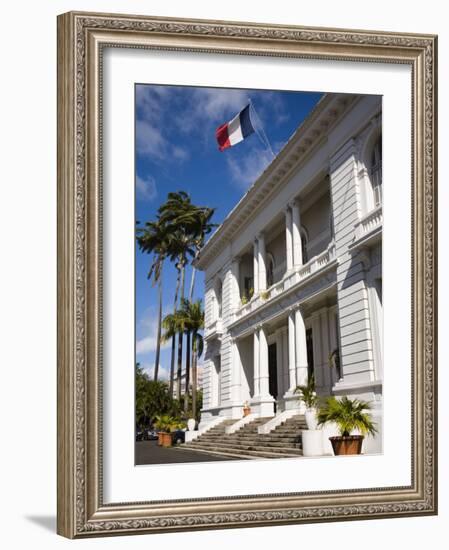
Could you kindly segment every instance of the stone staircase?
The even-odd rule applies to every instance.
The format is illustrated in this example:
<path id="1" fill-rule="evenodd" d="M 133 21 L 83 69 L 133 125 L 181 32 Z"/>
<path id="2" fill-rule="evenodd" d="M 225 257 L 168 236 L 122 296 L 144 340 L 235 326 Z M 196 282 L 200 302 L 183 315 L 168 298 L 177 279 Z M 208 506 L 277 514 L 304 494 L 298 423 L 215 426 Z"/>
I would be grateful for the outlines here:
<path id="1" fill-rule="evenodd" d="M 306 428 L 305 420 L 303 415 L 296 415 L 287 420 L 268 434 L 258 434 L 258 427 L 268 422 L 271 418 L 258 418 L 247 424 L 232 434 L 225 434 L 225 427 L 235 424 L 236 420 L 226 420 L 206 432 L 193 441 L 180 445 L 178 449 L 187 449 L 205 453 L 243 459 L 250 459 L 261 458 L 265 459 L 295 457 L 302 456 L 301 431 Z"/>

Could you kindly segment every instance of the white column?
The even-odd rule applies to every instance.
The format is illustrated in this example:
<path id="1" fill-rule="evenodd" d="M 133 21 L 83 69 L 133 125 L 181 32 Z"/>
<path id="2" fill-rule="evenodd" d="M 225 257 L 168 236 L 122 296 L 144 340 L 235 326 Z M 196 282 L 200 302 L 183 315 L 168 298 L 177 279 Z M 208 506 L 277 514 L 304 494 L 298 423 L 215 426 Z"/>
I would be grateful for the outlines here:
<path id="1" fill-rule="evenodd" d="M 279 328 L 275 333 L 276 337 L 276 361 L 277 379 L 277 383 L 278 397 L 283 395 L 284 391 L 284 371 L 283 348 L 283 328 Z"/>
<path id="2" fill-rule="evenodd" d="M 302 314 L 299 308 L 295 312 L 295 327 L 296 359 L 296 380 L 298 385 L 303 385 L 307 384 L 308 374 L 307 348 L 306 341 L 306 330 Z"/>
<path id="3" fill-rule="evenodd" d="M 254 295 L 256 295 L 259 291 L 259 287 L 258 280 L 259 272 L 258 251 L 258 240 L 256 239 L 254 240 L 253 251 L 253 287 Z"/>
<path id="4" fill-rule="evenodd" d="M 331 351 L 330 347 L 329 330 L 328 316 L 328 312 L 327 308 L 323 308 L 320 312 L 321 332 L 322 365 L 323 373 L 323 380 L 327 393 L 330 393 L 332 386 L 332 382 L 331 369 L 329 363 L 329 355 Z"/>
<path id="5" fill-rule="evenodd" d="M 240 289 L 239 270 L 240 260 L 236 257 L 232 262 L 231 266 L 232 282 L 232 311 L 234 312 L 239 309 L 240 305 Z"/>
<path id="6" fill-rule="evenodd" d="M 329 309 L 329 340 L 330 352 L 332 353 L 338 348 L 337 329 L 336 306 Z M 336 368 L 334 366 L 330 369 L 331 373 L 331 381 L 333 386 L 339 379 L 339 374 Z"/>
<path id="7" fill-rule="evenodd" d="M 259 272 L 258 279 L 258 290 L 262 291 L 266 290 L 267 286 L 266 269 L 266 259 L 265 238 L 262 233 L 258 235 L 258 268 L 259 266 L 258 274 Z"/>
<path id="8" fill-rule="evenodd" d="M 231 350 L 232 370 L 231 393 L 231 398 L 233 402 L 241 402 L 241 376 L 242 366 L 238 344 L 238 341 L 232 338 L 231 343 Z"/>
<path id="9" fill-rule="evenodd" d="M 292 212 L 288 206 L 285 211 L 286 233 L 286 265 L 287 271 L 291 270 L 293 266 L 293 260 L 292 227 Z"/>
<path id="10" fill-rule="evenodd" d="M 325 391 L 326 386 L 325 379 L 325 374 L 323 368 L 323 358 L 322 335 L 320 316 L 320 311 L 315 311 L 310 318 L 312 332 L 313 352 L 313 367 L 315 382 L 318 391 L 321 392 Z"/>
<path id="11" fill-rule="evenodd" d="M 289 345 L 288 336 L 288 326 L 283 329 L 282 334 L 283 363 L 282 365 L 283 373 L 283 393 L 287 392 L 290 386 L 290 380 L 288 354 Z"/>
<path id="12" fill-rule="evenodd" d="M 259 353 L 259 333 L 258 329 L 255 329 L 253 337 L 253 375 L 254 385 L 253 394 L 253 398 L 260 395 L 259 380 L 260 375 L 259 374 L 259 362 L 260 358 Z"/>
<path id="13" fill-rule="evenodd" d="M 303 265 L 302 252 L 301 238 L 300 227 L 300 215 L 299 202 L 296 200 L 291 203 L 292 219 L 292 235 L 293 257 L 293 264 L 295 267 Z"/>
<path id="14" fill-rule="evenodd" d="M 288 358 L 289 380 L 289 392 L 293 393 L 297 385 L 296 380 L 296 357 L 295 334 L 295 311 L 290 311 L 288 319 Z"/>
<path id="15" fill-rule="evenodd" d="M 268 353 L 268 344 L 265 330 L 262 326 L 259 330 L 259 386 L 260 394 L 263 398 L 269 396 L 269 376 Z"/>

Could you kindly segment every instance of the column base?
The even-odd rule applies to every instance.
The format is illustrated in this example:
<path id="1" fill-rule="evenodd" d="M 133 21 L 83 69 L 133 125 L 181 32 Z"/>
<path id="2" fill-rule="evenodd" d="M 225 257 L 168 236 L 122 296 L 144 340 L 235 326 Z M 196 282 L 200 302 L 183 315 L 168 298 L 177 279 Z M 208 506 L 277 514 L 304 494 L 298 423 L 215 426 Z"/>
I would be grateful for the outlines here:
<path id="1" fill-rule="evenodd" d="M 283 395 L 285 410 L 291 410 L 293 409 L 298 410 L 298 414 L 303 414 L 305 411 L 305 404 L 298 399 L 298 395 L 291 390 L 289 390 Z"/>
<path id="2" fill-rule="evenodd" d="M 275 402 L 274 398 L 270 394 L 265 396 L 254 396 L 250 402 L 251 412 L 256 414 L 260 417 L 271 417 L 275 416 L 274 408 Z"/>

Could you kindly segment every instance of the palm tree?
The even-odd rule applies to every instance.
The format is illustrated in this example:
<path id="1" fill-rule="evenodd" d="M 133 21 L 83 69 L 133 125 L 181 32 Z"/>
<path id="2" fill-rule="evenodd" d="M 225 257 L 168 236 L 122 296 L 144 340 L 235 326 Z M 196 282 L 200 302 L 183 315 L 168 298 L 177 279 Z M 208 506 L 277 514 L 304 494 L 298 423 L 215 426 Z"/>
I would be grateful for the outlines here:
<path id="1" fill-rule="evenodd" d="M 199 331 L 204 328 L 204 311 L 200 300 L 193 302 L 184 299 L 181 304 L 180 316 L 183 320 L 182 324 L 185 330 L 189 331 L 191 335 L 192 367 L 192 416 L 196 417 L 196 404 L 197 382 L 197 363 L 202 354 L 204 345 L 203 338 Z"/>
<path id="2" fill-rule="evenodd" d="M 158 320 L 157 338 L 155 359 L 154 372 L 154 380 L 158 380 L 158 376 L 160 357 L 161 335 L 162 311 L 162 299 L 163 295 L 162 282 L 162 275 L 164 262 L 168 255 L 169 241 L 169 236 L 167 230 L 167 226 L 159 220 L 146 223 L 144 227 L 138 227 L 136 239 L 140 250 L 146 253 L 153 254 L 153 257 L 148 274 L 148 279 L 151 280 L 153 285 L 158 284 L 159 297 Z"/>
<path id="3" fill-rule="evenodd" d="M 210 222 L 210 221 L 216 209 L 203 206 L 197 206 L 192 203 L 189 195 L 185 191 L 169 192 L 166 202 L 159 208 L 159 215 L 164 222 L 175 226 L 183 231 L 194 248 L 194 260 L 198 257 L 200 251 L 204 244 L 206 235 L 217 225 Z M 189 294 L 189 299 L 192 300 L 193 296 L 196 268 L 192 265 L 192 275 Z"/>
<path id="4" fill-rule="evenodd" d="M 171 359 L 170 378 L 169 387 L 170 395 L 173 396 L 174 376 L 175 339 L 178 332 L 178 324 L 177 311 L 176 306 L 174 312 L 165 316 L 162 321 L 162 327 L 164 328 L 164 332 L 162 335 L 162 342 L 168 342 L 171 338 L 172 344 L 172 354 Z"/>
<path id="5" fill-rule="evenodd" d="M 166 315 L 162 321 L 162 325 L 165 330 L 164 334 L 162 336 L 162 341 L 167 341 L 174 338 L 178 334 L 178 343 L 181 342 L 181 349 L 178 345 L 178 359 L 177 382 L 176 396 L 179 401 L 181 394 L 182 361 L 182 336 L 185 331 L 185 317 L 179 309 L 177 309 L 172 313 Z"/>
<path id="6" fill-rule="evenodd" d="M 217 225 L 210 222 L 210 221 L 215 211 L 215 208 L 201 207 L 196 214 L 196 221 L 193 225 L 194 243 L 195 252 L 194 261 L 198 258 L 200 251 L 204 245 L 206 235 L 210 233 Z M 194 263 L 192 265 L 192 271 L 189 298 L 191 301 L 193 298 L 196 270 Z"/>
<path id="7" fill-rule="evenodd" d="M 179 291 L 181 284 L 181 279 L 184 279 L 184 275 L 185 267 L 188 262 L 188 257 L 193 255 L 193 250 L 190 248 L 189 243 L 180 230 L 170 232 L 169 255 L 171 260 L 174 261 L 177 272 L 177 277 L 174 297 L 173 312 L 175 316 L 178 306 Z M 173 394 L 175 353 L 177 331 L 173 331 L 171 338 L 171 352 L 170 375 L 170 380 L 169 385 L 171 394 Z M 178 372 L 182 367 L 182 335 L 179 342 L 178 340 Z M 179 386 L 179 379 L 178 381 L 178 388 Z"/>
<path id="8" fill-rule="evenodd" d="M 192 233 L 190 228 L 193 220 L 188 217 L 188 213 L 192 214 L 193 210 L 196 208 L 191 202 L 190 196 L 184 191 L 168 193 L 166 202 L 160 206 L 158 211 L 159 219 L 165 224 L 170 227 L 176 236 L 177 246 L 176 263 L 178 271 L 178 282 L 175 297 L 174 314 L 176 310 L 178 297 L 178 289 L 180 285 L 180 297 L 183 301 L 185 293 L 185 268 L 189 261 L 189 257 L 194 257 L 195 253 L 192 247 L 193 241 Z M 181 393 L 182 361 L 183 353 L 183 341 L 184 331 L 178 331 L 178 338 L 177 379 L 177 398 L 180 399 Z M 172 337 L 172 347 L 171 370 L 174 377 L 174 364 L 175 336 Z M 173 389 L 173 383 L 171 385 Z"/>

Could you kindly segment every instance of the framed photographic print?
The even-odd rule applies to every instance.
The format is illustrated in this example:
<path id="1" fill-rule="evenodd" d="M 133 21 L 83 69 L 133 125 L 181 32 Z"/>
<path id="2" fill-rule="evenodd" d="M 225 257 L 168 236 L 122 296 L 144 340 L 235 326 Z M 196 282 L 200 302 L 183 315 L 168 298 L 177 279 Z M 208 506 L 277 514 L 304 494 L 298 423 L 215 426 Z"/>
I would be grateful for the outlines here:
<path id="1" fill-rule="evenodd" d="M 70 12 L 58 18 L 58 533 L 73 538 L 92 536 L 435 514 L 437 510 L 436 414 L 436 36 Z"/>

